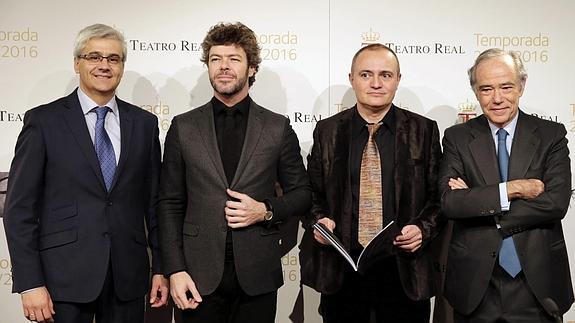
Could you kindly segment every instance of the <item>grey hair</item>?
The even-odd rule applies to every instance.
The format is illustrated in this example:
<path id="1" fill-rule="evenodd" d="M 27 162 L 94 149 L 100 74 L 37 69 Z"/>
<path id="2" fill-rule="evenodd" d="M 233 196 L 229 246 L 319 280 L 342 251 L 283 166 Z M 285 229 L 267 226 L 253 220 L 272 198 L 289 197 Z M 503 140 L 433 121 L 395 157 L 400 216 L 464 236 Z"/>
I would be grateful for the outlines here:
<path id="1" fill-rule="evenodd" d="M 119 31 L 114 28 L 104 24 L 93 24 L 82 29 L 78 34 L 75 40 L 73 54 L 75 58 L 79 57 L 85 46 L 88 41 L 94 38 L 99 38 L 110 39 L 119 41 L 122 45 L 122 61 L 125 62 L 127 57 L 127 46 L 123 34 Z"/>
<path id="2" fill-rule="evenodd" d="M 518 80 L 522 84 L 527 78 L 527 73 L 523 63 L 518 53 L 512 51 L 508 51 L 497 48 L 492 48 L 484 51 L 477 57 L 473 66 L 468 70 L 468 74 L 470 82 L 471 88 L 475 90 L 476 79 L 476 75 L 475 75 L 477 67 L 480 63 L 486 60 L 494 58 L 498 58 L 507 56 L 511 58 L 513 62 L 514 67 Z"/>

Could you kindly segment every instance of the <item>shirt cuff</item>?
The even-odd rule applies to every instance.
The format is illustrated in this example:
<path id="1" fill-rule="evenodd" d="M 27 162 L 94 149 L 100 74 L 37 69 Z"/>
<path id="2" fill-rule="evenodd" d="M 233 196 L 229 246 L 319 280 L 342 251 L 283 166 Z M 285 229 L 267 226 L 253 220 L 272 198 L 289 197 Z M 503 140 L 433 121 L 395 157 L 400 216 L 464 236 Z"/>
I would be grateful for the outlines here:
<path id="1" fill-rule="evenodd" d="M 501 210 L 504 211 L 509 211 L 510 207 L 510 202 L 508 198 L 506 183 L 506 182 L 499 184 L 499 190 L 500 200 Z"/>
<path id="2" fill-rule="evenodd" d="M 33 288 L 20 292 L 21 295 L 27 293 L 41 288 L 45 286 L 41 286 L 39 287 Z"/>

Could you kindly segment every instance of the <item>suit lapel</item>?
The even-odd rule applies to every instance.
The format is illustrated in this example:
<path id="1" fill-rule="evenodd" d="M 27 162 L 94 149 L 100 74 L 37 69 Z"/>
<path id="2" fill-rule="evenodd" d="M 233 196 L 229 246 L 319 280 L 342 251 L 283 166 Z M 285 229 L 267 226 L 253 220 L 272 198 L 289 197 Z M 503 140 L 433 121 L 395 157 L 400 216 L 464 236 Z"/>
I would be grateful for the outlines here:
<path id="1" fill-rule="evenodd" d="M 104 180 L 101 171 L 99 162 L 95 151 L 94 146 L 87 127 L 85 118 L 80 105 L 76 90 L 73 92 L 65 99 L 64 104 L 66 110 L 64 114 L 64 118 L 74 137 L 84 155 L 93 171 L 100 184 L 102 189 L 106 190 Z"/>
<path id="2" fill-rule="evenodd" d="M 352 130 L 353 117 L 356 112 L 356 106 L 341 113 L 337 124 L 337 128 L 333 142 L 333 156 L 328 155 L 328 160 L 333 160 L 332 175 L 327 181 L 333 187 L 338 188 L 338 192 L 330 197 L 336 199 L 333 204 L 336 205 L 341 205 L 341 210 L 342 214 L 339 215 L 341 222 L 339 231 L 346 248 L 351 248 L 352 209 L 351 173 L 350 166 L 351 160 Z"/>
<path id="3" fill-rule="evenodd" d="M 348 183 L 350 183 L 351 179 L 350 167 L 349 167 L 351 155 L 352 133 L 352 124 L 355 107 L 348 110 L 349 112 L 342 114 L 338 122 L 337 130 L 335 136 L 335 142 L 333 150 L 334 155 L 332 160 L 334 161 L 333 172 L 337 177 L 331 179 L 335 181 L 340 182 L 344 179 L 344 183 L 339 183 L 338 187 L 346 188 L 349 187 Z M 345 174 L 345 177 L 341 176 Z"/>
<path id="4" fill-rule="evenodd" d="M 217 143 L 217 137 L 215 131 L 215 127 L 212 104 L 208 103 L 199 108 L 200 113 L 200 117 L 195 121 L 200 134 L 202 141 L 210 159 L 214 165 L 217 173 L 225 187 L 229 186 L 227 181 Z"/>
<path id="5" fill-rule="evenodd" d="M 110 191 L 113 190 L 117 181 L 125 167 L 131 145 L 131 142 L 133 130 L 133 124 L 132 117 L 130 113 L 129 108 L 127 104 L 116 97 L 116 101 L 117 101 L 120 120 L 121 144 L 121 151 L 119 161 L 114 178 Z"/>
<path id="6" fill-rule="evenodd" d="M 531 120 L 525 116 L 520 110 L 514 136 L 509 163 L 509 180 L 521 178 L 524 178 L 527 171 L 531 163 L 535 153 L 540 143 L 540 139 L 534 135 L 535 130 L 537 127 L 537 123 L 531 122 Z"/>
<path id="7" fill-rule="evenodd" d="M 233 179 L 230 185 L 233 189 L 241 177 L 241 175 L 245 170 L 252 155 L 258 143 L 266 125 L 263 119 L 263 109 L 251 100 L 249 111 L 249 114 L 245 137 L 239 162 Z"/>
<path id="8" fill-rule="evenodd" d="M 409 149 L 410 145 L 408 141 L 410 128 L 409 125 L 409 119 L 401 109 L 392 106 L 395 110 L 396 125 L 395 134 L 395 145 L 394 168 L 394 178 L 395 200 L 395 210 L 401 210 L 399 203 L 401 198 L 402 184 L 404 181 L 405 175 L 405 168 L 406 162 L 409 158 Z M 415 145 L 417 143 L 410 143 Z"/>
<path id="9" fill-rule="evenodd" d="M 472 156 L 483 178 L 485 184 L 490 184 L 499 183 L 500 179 L 498 163 L 496 155 L 494 139 L 492 138 L 491 131 L 488 125 L 486 117 L 482 115 L 483 116 L 478 117 L 476 121 L 469 124 L 471 128 L 471 135 L 474 137 L 469 144 L 469 148 Z"/>

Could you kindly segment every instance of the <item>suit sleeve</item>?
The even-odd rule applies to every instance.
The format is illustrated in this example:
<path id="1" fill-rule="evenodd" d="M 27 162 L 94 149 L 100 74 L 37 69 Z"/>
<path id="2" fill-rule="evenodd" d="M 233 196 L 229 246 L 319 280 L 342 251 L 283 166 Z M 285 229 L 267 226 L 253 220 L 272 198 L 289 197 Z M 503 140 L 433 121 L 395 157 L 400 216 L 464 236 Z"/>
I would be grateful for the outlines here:
<path id="1" fill-rule="evenodd" d="M 451 190 L 447 184 L 449 179 L 460 177 L 469 184 L 466 176 L 459 148 L 466 143 L 457 143 L 457 133 L 447 130 L 444 139 L 444 156 L 441 167 L 440 176 L 440 190 L 442 194 L 442 210 L 447 218 L 456 219 L 483 217 L 489 217 L 498 221 L 501 226 L 501 233 L 506 236 L 524 231 L 536 225 L 559 220 L 565 216 L 571 195 L 571 177 L 569 153 L 565 136 L 566 132 L 564 126 L 558 126 L 552 135 L 539 137 L 549 142 L 546 148 L 537 152 L 545 157 L 541 166 L 531 165 L 538 170 L 531 170 L 527 173 L 526 178 L 539 178 L 545 183 L 545 191 L 535 199 L 526 200 L 518 199 L 511 201 L 510 211 L 502 212 L 500 203 L 498 183 L 480 186 L 473 186 L 469 189 Z"/>
<path id="2" fill-rule="evenodd" d="M 466 175 L 466 171 L 460 147 L 467 147 L 467 143 L 462 135 L 457 131 L 460 129 L 450 128 L 445 131 L 443 139 L 443 154 L 439 174 L 439 192 L 441 196 L 441 207 L 443 215 L 449 219 L 457 220 L 474 218 L 479 217 L 488 217 L 493 218 L 494 215 L 501 213 L 501 208 L 499 194 L 499 183 L 489 185 L 479 186 L 472 186 Z M 450 178 L 462 178 L 470 187 L 470 189 L 461 189 L 451 190 L 448 184 Z"/>
<path id="3" fill-rule="evenodd" d="M 157 118 L 153 118 L 155 123 L 152 126 L 151 149 L 149 165 L 149 171 L 147 180 L 147 184 L 149 188 L 149 204 L 146 215 L 146 221 L 148 233 L 148 242 L 152 252 L 152 270 L 153 274 L 157 274 L 162 273 L 158 237 L 158 223 L 157 208 L 160 170 L 161 166 L 161 150 L 159 140 L 159 132 L 157 124 Z"/>
<path id="4" fill-rule="evenodd" d="M 41 211 L 38 207 L 41 203 L 43 192 L 44 171 L 46 162 L 46 149 L 38 115 L 30 111 L 25 114 L 23 128 L 16 143 L 15 154 L 10 170 L 7 194 L 5 205 L 4 223 L 7 241 L 12 263 L 13 292 L 20 292 L 45 285 L 44 276 L 41 263 L 38 244 L 39 236 L 39 215 Z"/>
<path id="5" fill-rule="evenodd" d="M 174 118 L 167 134 L 164 146 L 164 155 L 161 173 L 158 207 L 159 227 L 160 252 L 162 259 L 163 271 L 166 276 L 186 269 L 183 250 L 183 222 L 185 215 L 187 200 L 185 166 L 182 156 L 178 130 L 178 119 Z"/>
<path id="6" fill-rule="evenodd" d="M 531 173 L 527 173 L 527 178 L 538 178 L 543 181 L 545 188 L 544 192 L 535 198 L 528 200 L 519 199 L 511 201 L 510 210 L 502 215 L 500 222 L 502 232 L 506 235 L 510 235 L 527 230 L 531 227 L 550 222 L 560 221 L 565 215 L 569 206 L 571 195 L 571 174 L 569 152 L 567 145 L 566 132 L 564 125 L 557 125 L 556 130 L 550 137 L 551 142 L 545 154 L 544 163 L 541 170 L 543 174 Z"/>
<path id="7" fill-rule="evenodd" d="M 274 217 L 271 224 L 282 221 L 291 216 L 296 215 L 302 215 L 309 209 L 311 202 L 311 190 L 303 162 L 300 150 L 299 141 L 295 132 L 289 123 L 289 121 L 286 117 L 277 168 L 277 178 L 283 192 L 281 196 L 276 197 L 269 200 L 273 207 L 274 211 Z"/>

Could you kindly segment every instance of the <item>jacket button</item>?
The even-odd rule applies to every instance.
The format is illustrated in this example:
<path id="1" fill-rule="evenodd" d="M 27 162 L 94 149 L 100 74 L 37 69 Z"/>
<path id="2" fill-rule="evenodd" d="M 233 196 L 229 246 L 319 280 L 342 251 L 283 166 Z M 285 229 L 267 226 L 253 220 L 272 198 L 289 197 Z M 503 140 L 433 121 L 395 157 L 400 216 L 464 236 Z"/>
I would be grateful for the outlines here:
<path id="1" fill-rule="evenodd" d="M 491 253 L 491 255 L 494 259 L 497 255 L 497 251 L 496 253 L 495 251 Z"/>
<path id="2" fill-rule="evenodd" d="M 490 214 L 494 214 L 495 212 L 496 211 L 492 209 L 490 210 L 489 211 Z"/>
<path id="3" fill-rule="evenodd" d="M 107 201 L 107 205 L 110 206 L 114 205 L 113 204 L 113 202 L 111 201 Z"/>

